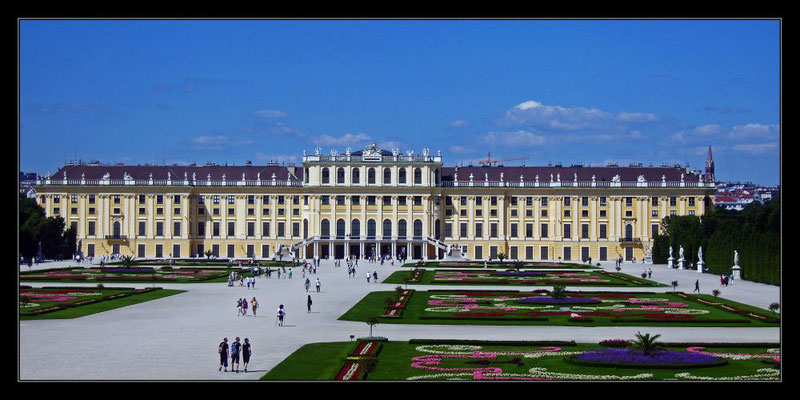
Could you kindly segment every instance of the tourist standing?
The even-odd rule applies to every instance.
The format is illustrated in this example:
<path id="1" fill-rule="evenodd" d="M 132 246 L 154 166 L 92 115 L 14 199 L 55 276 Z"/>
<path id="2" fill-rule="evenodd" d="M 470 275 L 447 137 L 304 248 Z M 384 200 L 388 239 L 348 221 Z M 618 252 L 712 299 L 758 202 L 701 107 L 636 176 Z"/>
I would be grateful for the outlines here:
<path id="1" fill-rule="evenodd" d="M 649 267 L 648 269 L 648 279 L 651 278 L 652 274 L 652 271 Z"/>
<path id="2" fill-rule="evenodd" d="M 244 343 L 242 346 L 242 354 L 244 366 L 243 372 L 247 373 L 247 369 L 251 354 L 251 345 L 248 338 L 244 338 Z"/>
<path id="3" fill-rule="evenodd" d="M 694 292 L 700 293 L 699 279 L 697 280 L 696 280 Z"/>
<path id="4" fill-rule="evenodd" d="M 307 278 L 305 280 L 305 288 L 306 292 L 308 292 L 310 285 L 310 280 L 311 279 Z"/>
<path id="5" fill-rule="evenodd" d="M 258 302 L 254 296 L 251 301 L 251 306 L 253 314 L 254 318 L 257 314 Z"/>
<path id="6" fill-rule="evenodd" d="M 243 298 L 242 301 L 242 315 L 245 316 L 247 315 L 248 306 L 248 302 L 246 298 Z"/>
<path id="7" fill-rule="evenodd" d="M 220 357 L 220 362 L 219 371 L 222 371 L 224 367 L 227 373 L 228 360 L 227 362 L 228 352 L 228 339 L 224 338 L 220 344 L 218 350 Z"/>
<path id="8" fill-rule="evenodd" d="M 366 279 L 368 283 L 370 283 L 371 275 L 368 271 L 366 274 Z"/>
<path id="9" fill-rule="evenodd" d="M 310 313 L 311 312 L 312 300 L 310 295 L 308 295 L 307 301 L 307 305 L 308 313 Z"/>
<path id="10" fill-rule="evenodd" d="M 315 284 L 317 293 L 319 293 L 321 288 L 321 283 L 318 277 Z"/>
<path id="11" fill-rule="evenodd" d="M 237 316 L 241 315 L 242 307 L 242 300 L 240 297 L 237 302 Z"/>
<path id="12" fill-rule="evenodd" d="M 277 311 L 278 326 L 283 326 L 284 318 L 286 314 L 286 311 L 283 304 L 282 304 L 278 306 L 280 307 Z"/>
<path id="13" fill-rule="evenodd" d="M 378 276 L 377 271 L 374 271 L 373 274 L 374 283 L 378 283 Z"/>

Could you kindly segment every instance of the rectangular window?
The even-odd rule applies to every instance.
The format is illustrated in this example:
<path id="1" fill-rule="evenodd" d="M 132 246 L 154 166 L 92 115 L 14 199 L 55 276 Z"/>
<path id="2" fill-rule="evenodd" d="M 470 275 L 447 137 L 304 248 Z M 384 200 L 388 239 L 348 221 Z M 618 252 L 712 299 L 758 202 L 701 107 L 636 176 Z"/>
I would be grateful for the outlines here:
<path id="1" fill-rule="evenodd" d="M 460 205 L 462 206 L 466 206 L 467 204 L 467 197 L 465 196 L 461 196 L 460 199 Z"/>
<path id="2" fill-rule="evenodd" d="M 541 216 L 543 217 L 547 217 L 548 215 L 548 210 L 546 209 L 542 209 L 541 212 Z"/>
<path id="3" fill-rule="evenodd" d="M 77 215 L 78 211 L 77 212 L 78 208 L 76 207 L 72 207 L 70 210 L 71 215 Z"/>
<path id="4" fill-rule="evenodd" d="M 197 200 L 198 198 L 198 205 L 203 205 L 205 200 L 205 196 L 203 195 L 198 195 Z"/>
<path id="5" fill-rule="evenodd" d="M 173 214 L 176 215 L 180 215 L 181 213 L 181 209 L 179 208 L 174 208 L 174 210 Z"/>
<path id="6" fill-rule="evenodd" d="M 234 213 L 235 209 L 233 208 L 228 208 L 228 215 L 234 215 Z"/>
<path id="7" fill-rule="evenodd" d="M 526 197 L 526 206 L 533 206 L 533 197 Z"/>
<path id="8" fill-rule="evenodd" d="M 212 247 L 212 255 L 215 257 L 219 257 L 220 255 L 220 245 L 218 244 L 213 244 Z"/>
<path id="9" fill-rule="evenodd" d="M 197 255 L 200 259 L 201 258 L 205 256 L 205 251 L 204 244 L 197 244 Z"/>
<path id="10" fill-rule="evenodd" d="M 653 217 L 658 217 L 658 210 L 652 210 L 651 215 Z"/>
<path id="11" fill-rule="evenodd" d="M 581 247 L 581 260 L 585 262 L 590 258 L 590 248 L 588 247 Z"/>
<path id="12" fill-rule="evenodd" d="M 497 209 L 491 209 L 490 212 L 490 216 L 493 217 L 497 217 L 498 213 Z"/>
<path id="13" fill-rule="evenodd" d="M 120 196 L 118 195 L 114 195 L 113 200 L 113 204 L 120 204 Z"/>
<path id="14" fill-rule="evenodd" d="M 548 236 L 548 224 L 546 223 L 542 223 L 541 226 L 541 233 L 540 237 L 545 238 L 549 237 Z"/>
<path id="15" fill-rule="evenodd" d="M 474 210 L 476 211 L 476 216 L 483 216 L 482 211 L 482 209 L 478 209 Z"/>
<path id="16" fill-rule="evenodd" d="M 490 246 L 490 259 L 495 259 L 497 258 L 498 250 L 497 246 Z"/>
<path id="17" fill-rule="evenodd" d="M 174 258 L 180 258 L 181 256 L 181 250 L 180 252 L 181 247 L 180 244 L 175 244 L 173 245 L 172 256 Z"/>
<path id="18" fill-rule="evenodd" d="M 659 225 L 657 224 L 652 224 L 651 227 L 651 236 L 654 237 L 658 235 L 659 229 Z"/>
<path id="19" fill-rule="evenodd" d="M 688 215 L 693 216 L 695 215 L 695 211 L 693 210 L 689 210 Z"/>
<path id="20" fill-rule="evenodd" d="M 384 196 L 382 197 L 383 201 L 383 205 L 386 206 L 390 206 L 391 204 L 391 197 L 388 196 Z"/>
<path id="21" fill-rule="evenodd" d="M 584 239 L 588 239 L 589 237 L 589 224 L 582 224 L 581 227 L 581 238 Z"/>
<path id="22" fill-rule="evenodd" d="M 468 235 L 468 224 L 466 223 L 461 223 L 460 226 L 460 236 L 463 237 L 467 237 Z"/>
<path id="23" fill-rule="evenodd" d="M 510 212 L 510 216 L 513 217 L 519 216 L 518 215 L 518 210 L 516 209 L 512 209 Z"/>
<path id="24" fill-rule="evenodd" d="M 137 257 L 141 258 L 145 258 L 146 256 L 146 245 L 144 244 L 138 244 L 137 247 Z"/>
<path id="25" fill-rule="evenodd" d="M 516 197 L 512 197 L 511 200 L 511 206 L 517 206 L 518 204 L 518 198 Z"/>
<path id="26" fill-rule="evenodd" d="M 282 196 L 278 196 L 278 204 L 281 205 L 285 204 L 285 196 L 281 195 Z"/>
<path id="27" fill-rule="evenodd" d="M 512 238 L 517 238 L 518 236 L 518 224 L 514 223 L 513 222 L 510 226 L 510 234 Z"/>
<path id="28" fill-rule="evenodd" d="M 600 247 L 599 250 L 599 260 L 602 261 L 606 261 L 608 260 L 607 255 L 607 247 Z"/>
<path id="29" fill-rule="evenodd" d="M 254 230 L 255 224 L 254 222 L 247 222 L 247 235 L 248 237 L 252 237 L 255 236 Z"/>
<path id="30" fill-rule="evenodd" d="M 600 224 L 599 227 L 599 238 L 602 239 L 607 239 L 607 225 L 605 224 Z"/>
<path id="31" fill-rule="evenodd" d="M 60 195 L 54 195 L 53 198 L 53 202 L 58 204 L 59 202 L 60 204 Z"/>
<path id="32" fill-rule="evenodd" d="M 230 205 L 235 204 L 235 196 L 231 195 L 229 195 L 228 198 L 228 204 Z"/>
<path id="33" fill-rule="evenodd" d="M 340 196 L 336 196 L 336 204 L 339 205 L 345 205 L 345 196 L 339 195 Z M 387 197 L 386 197 L 387 199 L 389 198 Z"/>
<path id="34" fill-rule="evenodd" d="M 227 231 L 226 233 L 228 237 L 234 236 L 235 234 L 235 222 L 230 222 L 230 220 L 227 224 Z"/>
<path id="35" fill-rule="evenodd" d="M 255 196 L 253 195 L 248 195 L 247 198 L 247 204 L 250 205 L 254 205 L 255 203 Z"/>
<path id="36" fill-rule="evenodd" d="M 693 197 L 689 197 L 688 200 L 688 204 L 690 207 L 694 207 L 695 205 L 695 198 Z"/>
<path id="37" fill-rule="evenodd" d="M 571 210 L 564 210 L 564 217 L 571 217 Z"/>
<path id="38" fill-rule="evenodd" d="M 367 196 L 367 205 L 376 205 L 376 196 Z"/>
<path id="39" fill-rule="evenodd" d="M 270 222 L 263 222 L 262 225 L 262 237 L 265 237 L 270 236 Z"/>
<path id="40" fill-rule="evenodd" d="M 91 236 L 95 236 L 95 226 L 96 222 L 94 221 L 89 221 L 88 224 L 88 235 Z"/>
<path id="41" fill-rule="evenodd" d="M 628 217 L 632 217 L 633 213 L 632 215 L 632 211 L 628 210 L 626 211 L 625 212 L 625 216 Z"/>
<path id="42" fill-rule="evenodd" d="M 448 208 L 448 209 L 445 210 L 445 215 L 448 216 L 452 216 L 453 214 L 453 210 Z"/>
<path id="43" fill-rule="evenodd" d="M 414 205 L 417 206 L 422 205 L 422 197 L 420 196 L 414 196 L 413 201 L 414 201 Z"/>
<path id="44" fill-rule="evenodd" d="M 531 238 L 534 236 L 533 233 L 533 223 L 526 223 L 526 230 L 525 237 L 527 238 Z"/>
<path id="45" fill-rule="evenodd" d="M 571 205 L 571 198 L 569 197 L 564 197 L 563 200 L 563 204 L 566 208 L 567 207 Z"/>
<path id="46" fill-rule="evenodd" d="M 270 214 L 270 210 L 269 208 L 265 208 L 262 210 L 262 214 L 266 216 L 269 216 Z"/>
<path id="47" fill-rule="evenodd" d="M 163 195 L 157 195 L 156 198 L 156 203 L 159 204 L 163 204 L 164 198 L 163 200 Z"/>
<path id="48" fill-rule="evenodd" d="M 89 204 L 95 204 L 95 195 L 90 195 L 88 196 L 89 202 Z M 140 203 L 143 203 L 142 198 L 143 200 L 143 196 L 140 196 Z"/>
<path id="49" fill-rule="evenodd" d="M 92 257 L 96 256 L 95 255 L 95 245 L 93 244 L 87 244 L 87 256 Z"/>
<path id="50" fill-rule="evenodd" d="M 174 195 L 174 196 L 173 200 L 174 204 L 181 204 L 181 196 L 179 195 Z"/>
<path id="51" fill-rule="evenodd" d="M 246 246 L 247 252 L 247 257 L 249 258 L 253 258 L 255 257 L 254 250 L 254 245 L 250 244 Z"/>
<path id="52" fill-rule="evenodd" d="M 651 205 L 654 206 L 658 206 L 658 197 L 652 197 L 651 200 Z"/>
<path id="53" fill-rule="evenodd" d="M 261 246 L 262 252 L 261 257 L 264 258 L 270 258 L 269 245 L 264 244 Z"/>
<path id="54" fill-rule="evenodd" d="M 599 215 L 601 217 L 606 217 L 607 215 L 607 214 L 606 210 L 600 210 Z"/>
<path id="55" fill-rule="evenodd" d="M 278 225 L 278 237 L 285 237 L 285 223 L 283 222 L 279 222 Z"/>
<path id="56" fill-rule="evenodd" d="M 632 206 L 632 197 L 625 197 L 625 205 L 628 206 Z"/>
<path id="57" fill-rule="evenodd" d="M 483 259 L 482 248 L 482 246 L 475 246 L 475 259 Z"/>
<path id="58" fill-rule="evenodd" d="M 677 214 L 676 210 L 670 210 L 670 216 L 676 216 Z"/>
<path id="59" fill-rule="evenodd" d="M 497 206 L 497 198 L 496 196 L 492 196 L 490 199 L 490 205 L 493 206 Z"/>
<path id="60" fill-rule="evenodd" d="M 589 198 L 584 196 L 581 201 L 582 201 L 582 203 L 581 205 L 585 207 L 588 206 L 589 206 Z"/>
<path id="61" fill-rule="evenodd" d="M 581 210 L 581 217 L 583 218 L 587 218 L 589 215 L 589 211 L 587 210 Z"/>
<path id="62" fill-rule="evenodd" d="M 214 223 L 213 221 L 213 226 L 212 235 L 215 237 L 219 237 L 220 235 L 220 222 L 216 221 Z"/>
<path id="63" fill-rule="evenodd" d="M 352 205 L 360 205 L 360 197 L 358 196 L 351 196 L 351 201 Z M 405 204 L 405 200 L 404 199 L 402 203 Z"/>
<path id="64" fill-rule="evenodd" d="M 139 215 L 144 215 L 146 213 L 146 209 L 144 207 L 140 207 L 138 210 Z M 93 210 L 93 208 L 89 209 L 92 210 Z"/>
<path id="65" fill-rule="evenodd" d="M 492 238 L 496 238 L 498 237 L 497 228 L 497 223 L 491 223 L 490 226 L 490 237 Z"/>
<path id="66" fill-rule="evenodd" d="M 94 207 L 90 207 L 88 210 L 88 214 L 91 215 L 95 215 L 95 209 Z"/>
<path id="67" fill-rule="evenodd" d="M 542 197 L 541 198 L 541 205 L 543 206 L 547 206 L 548 204 L 548 197 L 544 196 Z"/>
<path id="68" fill-rule="evenodd" d="M 164 212 L 163 208 L 157 208 L 156 210 L 156 214 L 159 215 L 163 215 L 164 213 Z"/>
<path id="69" fill-rule="evenodd" d="M 532 217 L 533 215 L 533 210 L 529 209 L 527 210 L 526 211 L 526 217 Z"/>
<path id="70" fill-rule="evenodd" d="M 201 221 L 202 222 L 198 222 L 198 224 L 197 235 L 200 237 L 204 237 L 205 235 L 205 222 Z"/>
<path id="71" fill-rule="evenodd" d="M 510 249 L 510 253 L 509 258 L 513 260 L 517 260 L 519 258 L 518 255 L 518 247 L 516 246 L 511 246 Z"/>
<path id="72" fill-rule="evenodd" d="M 600 206 L 606 206 L 607 202 L 606 201 L 606 197 L 600 197 Z"/>
<path id="73" fill-rule="evenodd" d="M 146 236 L 146 221 L 138 221 L 138 236 L 142 237 Z"/>
<path id="74" fill-rule="evenodd" d="M 481 223 L 476 223 L 475 226 L 475 237 L 483 237 L 482 226 L 484 225 Z"/>
<path id="75" fill-rule="evenodd" d="M 247 214 L 251 216 L 254 216 L 255 215 L 254 208 L 248 208 L 247 210 Z"/>
<path id="76" fill-rule="evenodd" d="M 476 197 L 475 199 L 475 203 L 477 206 L 481 206 L 482 204 L 482 197 Z"/>
<path id="77" fill-rule="evenodd" d="M 407 204 L 407 199 L 405 196 L 402 196 L 398 197 L 398 205 L 402 206 L 406 206 Z"/>
<path id="78" fill-rule="evenodd" d="M 155 249 L 155 257 L 158 258 L 163 258 L 163 245 L 161 244 L 156 244 Z"/>
<path id="79" fill-rule="evenodd" d="M 285 209 L 283 208 L 279 208 L 278 211 L 278 215 L 281 216 L 285 215 Z"/>
<path id="80" fill-rule="evenodd" d="M 444 236 L 445 238 L 449 238 L 452 237 L 452 224 L 450 223 L 445 223 L 444 228 Z"/>
<path id="81" fill-rule="evenodd" d="M 293 222 L 292 225 L 292 236 L 295 237 L 299 237 L 300 235 L 300 226 L 299 222 Z"/>
<path id="82" fill-rule="evenodd" d="M 567 239 L 571 239 L 571 224 L 564 224 L 563 237 L 563 238 Z"/>
<path id="83" fill-rule="evenodd" d="M 269 205 L 270 203 L 270 197 L 268 195 L 264 195 L 263 197 L 262 195 L 262 203 L 265 205 Z"/>
<path id="84" fill-rule="evenodd" d="M 292 204 L 295 205 L 299 205 L 299 196 L 292 196 Z"/>
<path id="85" fill-rule="evenodd" d="M 669 202 L 669 206 L 673 207 L 677 205 L 677 198 L 675 197 L 670 197 Z"/>
<path id="86" fill-rule="evenodd" d="M 54 215 L 60 215 L 60 209 L 59 207 L 55 207 L 53 210 Z"/>
<path id="87" fill-rule="evenodd" d="M 525 249 L 525 259 L 528 260 L 532 260 L 534 257 L 534 247 L 532 246 L 526 246 Z"/>
<path id="88" fill-rule="evenodd" d="M 563 250 L 563 260 L 566 261 L 571 261 L 571 247 L 564 247 Z"/>
<path id="89" fill-rule="evenodd" d="M 467 217 L 467 209 L 461 209 L 460 212 L 460 216 L 465 217 Z"/>
<path id="90" fill-rule="evenodd" d="M 235 256 L 235 246 L 232 244 L 228 244 L 227 247 L 227 252 L 226 257 L 229 258 L 234 258 Z"/>

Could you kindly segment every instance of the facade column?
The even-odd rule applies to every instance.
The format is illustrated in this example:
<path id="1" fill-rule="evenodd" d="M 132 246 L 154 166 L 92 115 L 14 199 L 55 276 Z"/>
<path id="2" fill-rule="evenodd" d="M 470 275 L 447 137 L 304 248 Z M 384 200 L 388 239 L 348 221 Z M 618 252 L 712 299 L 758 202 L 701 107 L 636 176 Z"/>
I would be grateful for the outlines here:
<path id="1" fill-rule="evenodd" d="M 533 237 L 535 241 L 541 240 L 540 213 L 541 196 L 534 196 L 534 213 L 533 211 L 534 216 Z"/>

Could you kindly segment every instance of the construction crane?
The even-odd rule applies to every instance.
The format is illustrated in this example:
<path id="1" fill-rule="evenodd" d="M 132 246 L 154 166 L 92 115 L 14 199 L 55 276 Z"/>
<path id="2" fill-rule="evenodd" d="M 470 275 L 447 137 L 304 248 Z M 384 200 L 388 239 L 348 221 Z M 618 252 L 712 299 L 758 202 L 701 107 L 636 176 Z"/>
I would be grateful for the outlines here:
<path id="1" fill-rule="evenodd" d="M 491 159 L 490 151 L 487 155 L 487 159 L 477 160 L 478 163 L 483 166 L 490 166 L 495 165 L 495 166 L 499 163 L 501 166 L 504 161 L 521 160 L 528 159 L 528 156 L 514 157 L 503 158 L 497 159 Z"/>

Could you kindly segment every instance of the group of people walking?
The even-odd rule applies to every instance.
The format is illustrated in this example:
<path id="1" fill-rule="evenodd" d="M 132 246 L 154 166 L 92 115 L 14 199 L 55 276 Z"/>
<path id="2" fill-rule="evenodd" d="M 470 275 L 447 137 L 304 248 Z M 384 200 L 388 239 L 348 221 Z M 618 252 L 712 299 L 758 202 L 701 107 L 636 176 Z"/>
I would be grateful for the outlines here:
<path id="1" fill-rule="evenodd" d="M 252 311 L 253 316 L 257 316 L 257 311 L 259 303 L 254 296 L 249 302 L 246 298 L 240 298 L 237 302 L 237 311 L 238 309 L 237 315 L 246 316 L 249 307 Z"/>
<path id="2" fill-rule="evenodd" d="M 230 353 L 230 364 L 231 372 L 239 373 L 240 355 L 243 360 L 244 366 L 243 370 L 246 374 L 252 352 L 251 345 L 248 338 L 244 338 L 244 343 L 240 343 L 240 338 L 236 337 L 234 342 L 228 346 L 228 337 L 225 337 L 218 347 L 218 352 L 220 356 L 220 362 L 219 371 L 228 372 L 228 357 Z"/>

